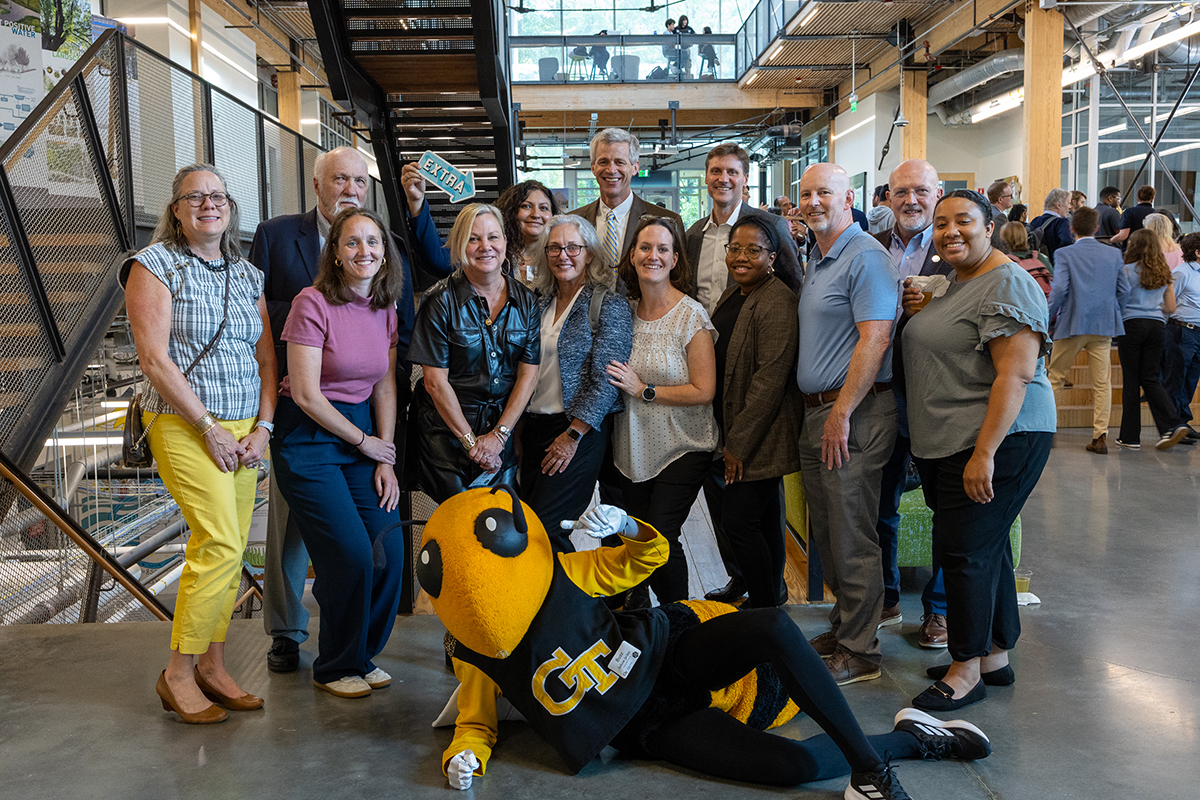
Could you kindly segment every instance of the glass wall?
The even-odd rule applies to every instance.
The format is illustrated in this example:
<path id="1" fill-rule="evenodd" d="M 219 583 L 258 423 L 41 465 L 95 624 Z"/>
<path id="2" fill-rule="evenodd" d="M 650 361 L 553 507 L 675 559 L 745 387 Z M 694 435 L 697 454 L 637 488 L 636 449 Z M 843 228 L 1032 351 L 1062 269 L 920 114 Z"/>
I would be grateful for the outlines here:
<path id="1" fill-rule="evenodd" d="M 1152 184 L 1156 190 L 1155 207 L 1170 210 L 1179 220 L 1185 232 L 1197 231 L 1200 227 L 1156 159 L 1151 159 L 1132 188 L 1131 184 L 1149 150 L 1111 88 L 1097 76 L 1068 88 L 1063 107 L 1063 147 L 1062 170 L 1063 188 L 1083 190 L 1094 205 L 1102 188 L 1115 185 L 1123 194 L 1123 207 L 1137 202 L 1132 195 L 1140 185 Z M 1148 75 L 1138 70 L 1110 70 L 1111 78 L 1141 127 L 1152 140 L 1162 129 L 1189 76 L 1189 67 L 1174 64 L 1166 71 Z M 1200 82 L 1196 83 L 1182 103 L 1157 149 L 1193 206 L 1200 204 L 1196 177 L 1200 167 Z"/>
<path id="2" fill-rule="evenodd" d="M 639 4 L 618 0 L 523 0 L 515 4 L 510 3 L 509 36 L 563 35 L 592 35 L 604 29 L 608 35 L 666 34 L 665 21 L 669 18 L 677 20 L 685 16 L 696 34 L 702 34 L 706 25 L 714 33 L 736 33 L 755 4 L 749 0 L 685 0 L 649 11 Z"/>

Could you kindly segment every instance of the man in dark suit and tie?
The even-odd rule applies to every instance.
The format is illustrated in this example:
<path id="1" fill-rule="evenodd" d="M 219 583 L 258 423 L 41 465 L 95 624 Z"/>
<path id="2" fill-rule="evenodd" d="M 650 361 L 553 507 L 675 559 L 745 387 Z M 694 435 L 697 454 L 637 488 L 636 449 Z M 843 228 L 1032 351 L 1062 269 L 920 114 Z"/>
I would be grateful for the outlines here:
<path id="1" fill-rule="evenodd" d="M 691 293 L 711 316 L 722 294 L 731 282 L 726 264 L 725 246 L 728 242 L 732 225 L 740 218 L 754 216 L 762 219 L 775 228 L 780 247 L 775 262 L 775 273 L 794 292 L 799 292 L 801 279 L 798 251 L 791 236 L 789 223 L 783 218 L 754 208 L 742 200 L 742 190 L 747 181 L 750 159 L 747 151 L 735 143 L 721 143 L 712 148 L 706 157 L 705 172 L 706 187 L 713 205 L 712 211 L 689 228 L 686 235 L 687 256 L 696 279 Z M 724 485 L 723 461 L 717 460 L 703 486 L 706 502 L 710 510 L 719 550 L 731 580 L 726 586 L 708 593 L 707 598 L 725 602 L 736 600 L 747 592 L 740 571 L 720 524 Z"/>
<path id="2" fill-rule="evenodd" d="M 873 235 L 889 251 L 902 281 L 914 276 L 947 275 L 953 271 L 937 254 L 932 241 L 932 224 L 934 208 L 942 194 L 936 169 L 926 160 L 912 159 L 901 163 L 889 176 L 887 201 L 896 219 L 893 228 Z M 879 516 L 876 528 L 879 538 L 884 578 L 884 606 L 879 626 L 899 624 L 902 620 L 899 604 L 900 578 L 897 557 L 900 500 L 904 490 L 911 454 L 904 390 L 903 364 L 900 349 L 902 321 L 894 336 L 892 382 L 897 405 L 899 428 L 892 454 L 882 473 Z M 917 643 L 926 648 L 946 648 L 948 641 L 946 626 L 946 602 L 941 570 L 935 549 L 932 576 L 922 593 L 923 615 Z"/>
<path id="3" fill-rule="evenodd" d="M 639 221 L 643 216 L 649 214 L 670 219 L 677 225 L 681 237 L 685 229 L 681 218 L 677 213 L 646 202 L 631 190 L 631 180 L 639 168 L 639 142 L 636 136 L 620 128 L 607 128 L 597 133 L 590 142 L 591 168 L 599 187 L 601 198 L 568 213 L 583 217 L 594 225 L 601 241 L 602 257 L 611 269 L 609 287 L 625 293 L 618 283 L 615 268 L 633 245 L 633 236 Z"/>
<path id="4" fill-rule="evenodd" d="M 353 147 L 340 147 L 317 156 L 313 181 L 318 205 L 307 213 L 280 216 L 259 224 L 248 257 L 264 274 L 264 294 L 275 342 L 280 378 L 286 375 L 286 344 L 279 339 L 294 297 L 316 280 L 319 256 L 335 216 L 345 209 L 361 207 L 370 182 L 366 161 Z M 268 509 L 267 543 L 264 576 L 264 627 L 274 640 L 267 657 L 269 670 L 288 673 L 299 668 L 298 644 L 306 640 L 308 615 L 302 601 L 308 566 L 308 554 L 295 524 L 289 521 L 287 506 L 272 479 Z M 405 358 L 415 315 L 413 276 L 406 262 L 404 293 L 397 304 L 398 318 L 398 387 L 408 388 L 408 364 Z M 407 395 L 401 388 L 401 408 L 407 404 Z"/>

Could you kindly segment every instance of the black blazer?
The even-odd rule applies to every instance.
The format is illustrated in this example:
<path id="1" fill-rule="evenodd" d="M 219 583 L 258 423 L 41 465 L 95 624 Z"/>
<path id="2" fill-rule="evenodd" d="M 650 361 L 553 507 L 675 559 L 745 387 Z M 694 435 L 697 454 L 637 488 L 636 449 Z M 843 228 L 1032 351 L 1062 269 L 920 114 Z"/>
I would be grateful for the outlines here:
<path id="1" fill-rule="evenodd" d="M 776 258 L 774 273 L 793 293 L 799 294 L 802 281 L 802 271 L 799 259 L 799 253 L 791 234 L 789 223 L 782 217 L 755 208 L 747 203 L 743 202 L 739 212 L 739 219 L 752 216 L 764 219 L 773 226 L 780 243 L 780 248 Z M 703 242 L 704 227 L 711 215 L 705 215 L 687 230 L 686 244 L 689 261 L 695 275 Z M 719 287 L 715 294 L 718 298 L 733 281 L 727 277 L 726 283 Z M 696 287 L 693 285 L 692 296 L 695 296 Z"/>
<path id="2" fill-rule="evenodd" d="M 646 202 L 634 192 L 630 210 L 625 229 L 620 256 L 622 260 L 633 244 L 634 232 L 641 217 L 648 214 L 667 218 L 673 221 L 677 225 L 680 238 L 684 237 L 685 227 L 680 216 L 676 212 Z M 599 208 L 600 199 L 567 213 L 583 217 L 594 226 Z M 605 232 L 602 228 L 597 228 L 597 232 L 603 244 Z"/>

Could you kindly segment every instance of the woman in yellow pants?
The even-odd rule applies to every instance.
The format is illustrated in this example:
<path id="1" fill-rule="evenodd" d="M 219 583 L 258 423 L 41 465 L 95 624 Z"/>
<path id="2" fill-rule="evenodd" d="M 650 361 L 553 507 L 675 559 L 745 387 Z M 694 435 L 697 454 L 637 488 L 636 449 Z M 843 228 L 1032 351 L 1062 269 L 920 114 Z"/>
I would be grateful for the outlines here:
<path id="1" fill-rule="evenodd" d="M 142 369 L 150 384 L 144 404 L 149 443 L 165 486 L 178 503 L 191 532 L 178 588 L 169 661 L 155 687 L 164 707 L 190 723 L 218 723 L 226 718 L 225 710 L 251 710 L 263 707 L 262 699 L 243 692 L 224 666 L 224 644 L 239 581 L 240 568 L 253 508 L 257 466 L 269 443 L 277 391 L 276 361 L 263 294 L 263 274 L 241 256 L 236 243 L 237 205 L 214 167 L 198 164 L 181 169 L 173 181 L 172 197 L 149 246 L 127 262 L 126 303 Z"/>

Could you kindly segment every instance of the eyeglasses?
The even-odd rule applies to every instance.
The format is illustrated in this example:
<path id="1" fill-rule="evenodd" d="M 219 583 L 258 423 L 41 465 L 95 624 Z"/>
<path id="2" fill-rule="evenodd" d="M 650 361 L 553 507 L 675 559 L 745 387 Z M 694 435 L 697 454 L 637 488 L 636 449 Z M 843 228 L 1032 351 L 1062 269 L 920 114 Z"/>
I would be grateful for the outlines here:
<path id="1" fill-rule="evenodd" d="M 726 244 L 725 249 L 728 255 L 738 258 L 744 253 L 750 258 L 755 259 L 765 252 L 769 252 L 768 248 L 752 245 L 744 247 L 737 244 Z"/>
<path id="2" fill-rule="evenodd" d="M 553 244 L 545 247 L 546 254 L 550 257 L 558 257 L 565 250 L 569 257 L 576 257 L 586 246 L 575 243 L 570 243 L 565 246 L 561 246 L 557 244 Z"/>
<path id="3" fill-rule="evenodd" d="M 202 206 L 206 199 L 211 201 L 214 206 L 219 207 L 224 207 L 228 202 L 230 198 L 227 193 L 220 191 L 210 193 L 192 192 L 183 195 L 178 199 L 187 201 L 190 206 L 194 208 L 198 208 Z"/>

